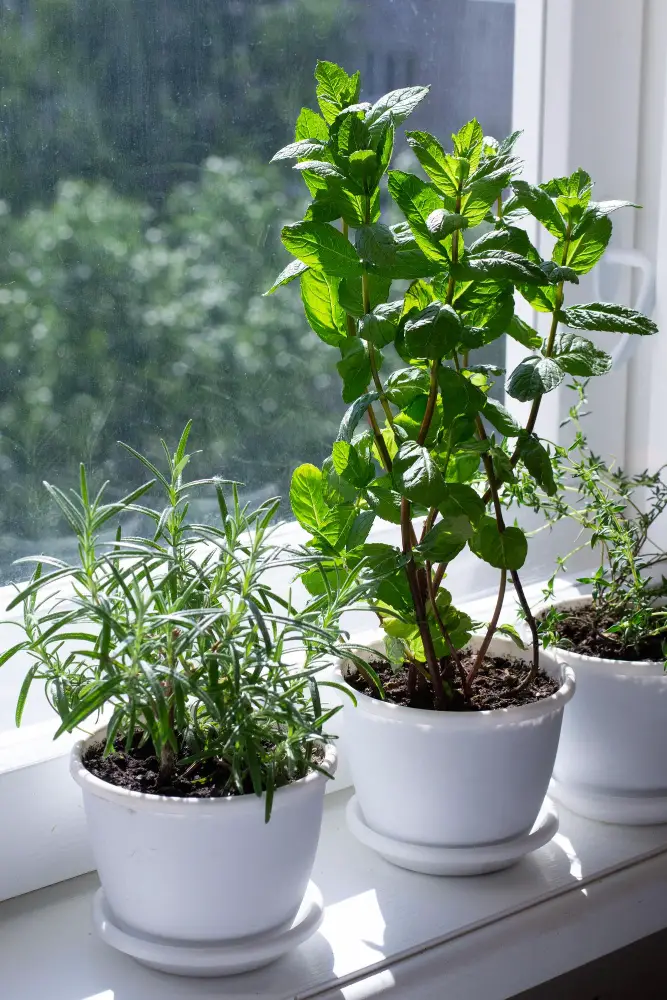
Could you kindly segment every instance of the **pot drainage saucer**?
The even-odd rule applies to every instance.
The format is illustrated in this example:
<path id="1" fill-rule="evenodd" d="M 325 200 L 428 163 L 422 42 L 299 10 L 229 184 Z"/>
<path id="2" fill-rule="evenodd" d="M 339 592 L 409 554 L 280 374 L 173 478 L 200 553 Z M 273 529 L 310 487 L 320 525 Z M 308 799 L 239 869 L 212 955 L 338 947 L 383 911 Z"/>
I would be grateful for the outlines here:
<path id="1" fill-rule="evenodd" d="M 262 933 L 233 940 L 208 943 L 170 940 L 142 934 L 121 924 L 112 913 L 102 888 L 96 892 L 93 902 L 93 923 L 98 934 L 105 943 L 117 950 L 132 957 L 144 965 L 163 972 L 184 976 L 211 977 L 232 975 L 257 969 L 274 961 L 303 942 L 317 930 L 323 918 L 324 908 L 321 893 L 314 883 L 310 882 L 300 909 L 293 922 Z"/>
<path id="2" fill-rule="evenodd" d="M 586 818 L 606 823 L 637 826 L 642 825 L 655 825 L 667 823 L 667 794 L 664 790 L 655 792 L 648 791 L 632 795 L 627 793 L 608 791 L 604 792 L 586 787 L 562 783 L 552 777 L 548 793 L 569 810 Z"/>
<path id="3" fill-rule="evenodd" d="M 558 829 L 558 816 L 552 804 L 546 799 L 535 825 L 529 833 L 498 842 L 468 847 L 452 847 L 421 845 L 398 840 L 376 832 L 367 825 L 355 794 L 350 800 L 347 807 L 347 823 L 352 834 L 363 844 L 372 849 L 394 865 L 417 872 L 447 876 L 465 876 L 485 874 L 507 868 L 528 854 L 543 846 L 552 839 Z"/>

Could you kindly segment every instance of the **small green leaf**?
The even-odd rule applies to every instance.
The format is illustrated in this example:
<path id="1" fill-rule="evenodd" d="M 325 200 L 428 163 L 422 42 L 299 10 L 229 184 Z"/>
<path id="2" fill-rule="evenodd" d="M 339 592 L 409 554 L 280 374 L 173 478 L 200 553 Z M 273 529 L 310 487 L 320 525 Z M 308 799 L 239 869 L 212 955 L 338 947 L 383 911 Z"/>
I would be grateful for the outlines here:
<path id="1" fill-rule="evenodd" d="M 341 477 L 358 489 L 363 489 L 373 481 L 375 473 L 373 462 L 361 456 L 353 444 L 343 441 L 334 442 L 332 456 L 334 469 Z"/>
<path id="2" fill-rule="evenodd" d="M 518 290 L 523 297 L 533 308 L 540 312 L 553 313 L 555 309 L 556 289 L 551 286 L 545 286 L 527 285 L 519 283 L 517 286 Z"/>
<path id="3" fill-rule="evenodd" d="M 530 349 L 539 348 L 542 343 L 542 339 L 537 332 L 519 317 L 515 314 L 509 324 L 507 330 L 508 335 L 524 346 Z"/>
<path id="4" fill-rule="evenodd" d="M 399 408 L 403 409 L 420 396 L 428 394 L 430 381 L 429 373 L 422 368 L 410 367 L 393 372 L 388 378 L 386 384 L 386 397 Z"/>
<path id="5" fill-rule="evenodd" d="M 608 217 L 604 216 L 599 218 L 580 236 L 569 240 L 561 239 L 555 245 L 552 256 L 553 261 L 560 265 L 566 265 L 574 270 L 578 274 L 588 273 L 604 254 L 612 233 L 612 224 Z"/>
<path id="6" fill-rule="evenodd" d="M 452 138 L 455 152 L 458 157 L 466 157 L 470 162 L 472 171 L 476 169 L 480 159 L 482 151 L 484 137 L 482 128 L 477 119 L 474 118 L 468 122 L 456 133 L 452 134 Z"/>
<path id="7" fill-rule="evenodd" d="M 548 279 L 553 285 L 565 281 L 575 284 L 579 284 L 579 279 L 577 274 L 572 268 L 555 264 L 554 261 L 546 260 L 541 262 L 541 267 Z"/>
<path id="8" fill-rule="evenodd" d="M 361 510 L 355 517 L 346 539 L 345 542 L 346 549 L 351 550 L 355 549 L 364 544 L 369 534 L 374 522 L 376 515 L 375 511 L 371 510 Z"/>
<path id="9" fill-rule="evenodd" d="M 473 488 L 464 483 L 448 482 L 445 486 L 445 491 L 443 497 L 437 506 L 444 519 L 463 514 L 473 524 L 477 524 L 484 513 L 485 507 L 481 498 Z"/>
<path id="10" fill-rule="evenodd" d="M 607 353 L 599 349 L 589 340 L 571 333 L 560 333 L 555 340 L 553 354 L 559 365 L 568 374 L 579 377 L 599 376 L 608 372 L 612 365 L 612 359 Z"/>
<path id="11" fill-rule="evenodd" d="M 430 506 L 437 505 L 444 493 L 444 484 L 440 473 L 434 463 L 428 450 L 413 442 L 406 442 L 400 446 L 393 463 L 392 475 L 395 489 L 409 499 Z"/>
<path id="12" fill-rule="evenodd" d="M 500 447 L 496 445 L 492 445 L 489 449 L 489 455 L 491 459 L 494 475 L 496 480 L 499 484 L 507 482 L 515 482 L 516 478 L 510 458 L 506 452 Z"/>
<path id="13" fill-rule="evenodd" d="M 335 180 L 342 181 L 345 179 L 344 174 L 340 171 L 332 164 L 326 161 L 311 160 L 300 161 L 293 165 L 293 169 L 300 172 L 307 172 L 312 175 L 326 179 L 330 178 Z"/>
<path id="14" fill-rule="evenodd" d="M 395 301 L 379 305 L 370 313 L 363 316 L 359 325 L 359 336 L 378 347 L 382 347 L 393 342 L 401 315 L 403 303 L 400 299 Z"/>
<path id="15" fill-rule="evenodd" d="M 364 149 L 351 152 L 349 159 L 349 172 L 351 177 L 360 184 L 365 191 L 377 183 L 379 172 L 377 154 L 372 150 Z"/>
<path id="16" fill-rule="evenodd" d="M 368 504 L 381 519 L 396 524 L 400 524 L 401 518 L 401 495 L 393 489 L 393 482 L 389 476 L 381 476 L 367 487 L 365 495 Z"/>
<path id="17" fill-rule="evenodd" d="M 507 385 L 508 394 L 520 401 L 529 401 L 556 388 L 562 381 L 565 373 L 554 359 L 532 356 L 523 360 L 512 373 Z"/>
<path id="18" fill-rule="evenodd" d="M 484 415 L 491 424 L 502 434 L 508 437 L 514 437 L 518 435 L 520 430 L 519 426 L 508 410 L 497 400 L 492 397 L 487 397 L 483 411 Z"/>
<path id="19" fill-rule="evenodd" d="M 463 375 L 448 367 L 442 366 L 439 371 L 438 380 L 441 393 L 443 412 L 443 423 L 448 427 L 456 417 L 462 415 L 473 417 L 485 408 L 486 395 Z"/>
<path id="20" fill-rule="evenodd" d="M 509 624 L 503 624 L 496 627 L 496 632 L 509 637 L 516 644 L 519 649 L 524 650 L 528 648 L 515 627 Z"/>
<path id="21" fill-rule="evenodd" d="M 413 549 L 424 559 L 435 562 L 449 562 L 459 554 L 473 534 L 473 528 L 468 518 L 464 515 L 442 517 L 426 535 L 421 543 Z"/>
<path id="22" fill-rule="evenodd" d="M 282 242 L 291 253 L 304 263 L 321 270 L 332 276 L 343 277 L 353 277 L 361 273 L 362 266 L 355 249 L 346 237 L 331 225 L 309 221 L 283 227 L 281 234 Z"/>
<path id="23" fill-rule="evenodd" d="M 527 555 L 527 541 L 525 535 L 519 527 L 509 526 L 501 533 L 494 518 L 486 515 L 482 518 L 474 535 L 469 544 L 471 549 L 478 557 L 497 569 L 518 570 L 523 566 Z"/>
<path id="24" fill-rule="evenodd" d="M 416 358 L 424 358 L 435 360 L 454 352 L 460 341 L 462 330 L 461 320 L 453 306 L 436 301 L 432 303 L 418 316 L 408 319 L 405 325 L 405 345 L 410 354 Z"/>
<path id="25" fill-rule="evenodd" d="M 346 441 L 351 442 L 356 427 L 370 405 L 380 397 L 376 391 L 372 391 L 363 395 L 356 399 L 346 412 L 341 422 L 337 437 L 337 441 Z"/>
<path id="26" fill-rule="evenodd" d="M 641 207 L 636 204 L 628 201 L 618 200 L 612 200 L 603 202 L 589 202 L 588 206 L 575 226 L 572 233 L 573 238 L 577 238 L 584 233 L 600 218 L 608 215 L 624 207 L 631 207 L 636 208 Z"/>
<path id="27" fill-rule="evenodd" d="M 295 517 L 300 525 L 335 548 L 341 545 L 347 534 L 355 516 L 354 506 L 350 504 L 329 505 L 324 499 L 323 476 L 319 469 L 309 463 L 298 467 L 293 474 L 290 487 L 290 504 Z"/>
<path id="28" fill-rule="evenodd" d="M 467 228 L 470 224 L 468 219 L 464 215 L 448 212 L 443 209 L 436 209 L 426 218 L 426 224 L 429 231 L 437 240 L 441 241 L 445 239 L 455 231 Z"/>
<path id="29" fill-rule="evenodd" d="M 426 221 L 433 211 L 443 207 L 442 199 L 433 186 L 426 183 L 416 176 L 402 171 L 394 170 L 388 173 L 388 186 L 391 196 L 405 216 L 419 248 L 431 260 L 445 264 L 447 259 L 443 251 L 438 247 L 429 230 Z"/>
<path id="30" fill-rule="evenodd" d="M 365 121 L 372 136 L 378 135 L 387 124 L 399 125 L 407 118 L 427 95 L 429 91 L 428 87 L 415 86 L 391 91 L 379 99 L 366 114 Z"/>
<path id="31" fill-rule="evenodd" d="M 397 246 L 392 232 L 387 225 L 376 223 L 372 225 L 359 227 L 355 235 L 355 244 L 359 257 L 366 263 L 382 267 L 395 261 L 397 250 Z"/>
<path id="32" fill-rule="evenodd" d="M 360 76 L 358 72 L 351 76 L 335 63 L 319 60 L 315 72 L 315 78 L 317 83 L 316 94 L 320 109 L 327 124 L 331 125 L 341 110 L 358 101 L 360 85 Z"/>
<path id="33" fill-rule="evenodd" d="M 320 115 L 308 108 L 302 108 L 296 121 L 295 136 L 295 141 L 310 140 L 308 141 L 317 140 L 323 143 L 327 142 L 329 138 L 329 131 L 325 121 Z"/>
<path id="34" fill-rule="evenodd" d="M 355 337 L 342 341 L 340 346 L 342 359 L 336 366 L 343 381 L 342 397 L 344 402 L 351 403 L 364 394 L 371 379 L 371 372 L 370 361 L 367 348 L 363 341 Z"/>
<path id="35" fill-rule="evenodd" d="M 308 265 L 300 260 L 292 260 L 283 270 L 275 280 L 271 287 L 263 294 L 266 296 L 272 294 L 280 287 L 287 284 L 308 270 Z"/>
<path id="36" fill-rule="evenodd" d="M 530 474 L 537 483 L 548 495 L 553 496 L 556 492 L 556 488 L 550 456 L 535 434 L 529 434 L 522 430 L 519 436 L 518 445 L 519 456 Z"/>
<path id="37" fill-rule="evenodd" d="M 274 162 L 285 159 L 289 159 L 303 157 L 310 158 L 315 156 L 326 148 L 326 143 L 321 141 L 315 141 L 311 139 L 302 139 L 284 147 L 274 154 L 270 162 Z"/>
<path id="38" fill-rule="evenodd" d="M 301 295 L 306 317 L 311 327 L 320 339 L 331 346 L 339 346 L 346 336 L 345 314 L 338 302 L 337 295 L 338 279 L 326 277 L 322 272 L 309 269 L 301 277 Z"/>
<path id="39" fill-rule="evenodd" d="M 436 138 L 428 132 L 420 131 L 407 131 L 406 136 L 407 141 L 425 172 L 440 190 L 455 198 L 458 185 L 453 178 L 451 164 L 447 161 L 453 159 L 447 156 L 443 148 Z"/>
<path id="40" fill-rule="evenodd" d="M 566 231 L 566 223 L 549 195 L 542 189 L 521 180 L 515 180 L 511 185 L 520 204 L 524 207 L 556 238 L 562 237 Z"/>
<path id="41" fill-rule="evenodd" d="M 657 325 L 650 319 L 644 315 L 628 307 L 612 303 L 595 302 L 571 307 L 562 311 L 560 317 L 567 326 L 577 329 L 634 334 L 634 335 L 652 335 L 658 332 Z"/>
<path id="42" fill-rule="evenodd" d="M 505 279 L 515 283 L 538 284 L 545 284 L 549 281 L 539 266 L 526 258 L 514 253 L 498 250 L 489 250 L 476 254 L 466 254 L 463 260 L 458 264 L 452 267 L 452 272 L 458 280 L 478 280 L 485 277 L 497 279 Z"/>

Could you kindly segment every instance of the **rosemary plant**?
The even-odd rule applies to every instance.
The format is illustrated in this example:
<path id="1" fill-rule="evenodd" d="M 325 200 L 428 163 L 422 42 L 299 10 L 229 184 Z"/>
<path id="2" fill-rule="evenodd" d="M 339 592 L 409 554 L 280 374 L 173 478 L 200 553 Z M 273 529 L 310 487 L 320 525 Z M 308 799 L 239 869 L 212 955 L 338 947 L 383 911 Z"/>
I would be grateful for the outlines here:
<path id="1" fill-rule="evenodd" d="M 79 491 L 68 494 L 47 483 L 48 490 L 78 540 L 78 562 L 71 564 L 39 555 L 32 580 L 17 593 L 9 608 L 22 605 L 24 639 L 2 655 L 2 662 L 24 650 L 32 661 L 19 696 L 15 719 L 19 725 L 31 684 L 40 680 L 61 722 L 56 736 L 97 719 L 102 711 L 107 722 L 105 754 L 148 744 L 160 763 L 154 790 L 171 794 L 178 773 L 204 782 L 207 762 L 216 764 L 216 794 L 265 793 L 268 820 L 274 790 L 318 767 L 322 747 L 330 738 L 323 729 L 337 709 L 323 710 L 316 675 L 339 636 L 338 619 L 346 601 L 359 599 L 353 573 L 300 608 L 270 587 L 267 577 L 273 570 L 296 566 L 317 575 L 320 555 L 278 547 L 271 541 L 272 523 L 279 501 L 269 499 L 254 510 L 239 504 L 237 485 L 219 478 L 186 481 L 188 424 L 173 455 L 163 442 L 167 463 L 164 471 L 126 445 L 154 478 L 118 502 L 105 502 L 107 483 L 93 497 L 82 465 Z M 194 523 L 189 516 L 189 497 L 201 488 L 210 488 L 216 497 L 219 519 L 215 524 Z M 109 543 L 100 538 L 105 525 L 130 515 L 144 520 L 146 533 L 123 537 L 120 527 Z M 156 486 L 163 492 L 163 503 L 153 507 L 145 505 Z M 224 496 L 231 488 L 231 504 Z"/>
<path id="2" fill-rule="evenodd" d="M 611 359 L 578 331 L 592 330 L 652 334 L 654 323 L 628 308 L 601 302 L 565 307 L 566 290 L 601 259 L 611 236 L 610 214 L 629 202 L 591 200 L 592 180 L 583 169 L 537 186 L 519 178 L 521 164 L 515 153 L 518 132 L 499 142 L 485 135 L 475 119 L 455 133 L 450 153 L 427 131 L 407 131 L 407 141 L 426 176 L 389 168 L 397 129 L 429 93 L 425 86 L 393 91 L 372 104 L 360 101 L 360 75 L 321 61 L 315 73 L 320 114 L 304 108 L 298 116 L 294 141 L 274 155 L 274 160 L 293 159 L 313 198 L 303 220 L 282 229 L 282 242 L 294 257 L 268 292 L 299 278 L 306 317 L 315 334 L 336 351 L 346 411 L 331 455 L 320 468 L 305 463 L 294 472 L 291 488 L 292 509 L 333 576 L 363 563 L 368 596 L 386 635 L 389 658 L 408 670 L 408 686 L 429 685 L 435 708 L 447 708 L 455 680 L 467 699 L 497 626 L 507 585 L 511 582 L 531 628 L 533 656 L 528 685 L 538 668 L 539 636 L 519 578 L 529 550 L 523 529 L 505 519 L 510 487 L 521 470 L 549 494 L 556 492 L 551 451 L 535 432 L 542 398 L 569 374 L 592 376 L 608 371 Z M 498 571 L 498 601 L 471 669 L 464 670 L 460 653 L 474 626 L 443 585 L 449 566 L 467 548 Z M 474 352 L 507 333 L 528 351 L 507 382 L 508 395 L 531 404 L 523 427 L 489 392 L 503 370 L 474 363 Z M 545 339 L 514 313 L 516 293 L 552 319 Z M 543 259 L 520 222 L 530 215 L 555 239 L 551 259 Z M 401 545 L 367 543 L 366 539 L 376 517 L 400 525 Z M 403 221 L 391 225 L 383 221 L 384 184 Z M 394 355 L 385 367 L 383 351 Z"/>

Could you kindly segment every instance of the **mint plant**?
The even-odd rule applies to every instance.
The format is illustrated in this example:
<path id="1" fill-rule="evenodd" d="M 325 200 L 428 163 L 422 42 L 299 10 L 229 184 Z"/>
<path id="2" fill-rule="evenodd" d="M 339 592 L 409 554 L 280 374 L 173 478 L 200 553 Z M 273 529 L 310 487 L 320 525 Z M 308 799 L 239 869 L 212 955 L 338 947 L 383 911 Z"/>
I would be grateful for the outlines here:
<path id="1" fill-rule="evenodd" d="M 556 492 L 552 452 L 534 431 L 542 398 L 570 375 L 593 376 L 609 371 L 611 359 L 578 331 L 654 333 L 654 323 L 628 308 L 601 302 L 565 307 L 566 290 L 601 259 L 612 233 L 610 214 L 628 202 L 593 202 L 591 177 L 581 169 L 536 187 L 520 178 L 515 133 L 500 142 L 486 136 L 475 119 L 455 133 L 450 153 L 427 131 L 406 131 L 407 141 L 426 176 L 390 168 L 397 129 L 429 93 L 425 86 L 391 91 L 373 105 L 360 101 L 360 78 L 331 63 L 319 61 L 315 74 L 320 113 L 303 108 L 296 122 L 295 141 L 279 151 L 273 160 L 293 159 L 312 197 L 303 220 L 282 229 L 282 243 L 294 257 L 268 292 L 299 278 L 305 315 L 314 333 L 338 352 L 343 401 L 349 404 L 332 450 L 321 469 L 306 463 L 294 472 L 290 495 L 294 515 L 311 536 L 309 545 L 323 555 L 332 588 L 340 573 L 362 565 L 367 595 L 386 635 L 388 656 L 399 666 L 406 664 L 409 686 L 430 685 L 435 708 L 447 708 L 455 674 L 467 699 L 495 631 L 509 580 L 532 630 L 532 668 L 519 686 L 529 685 L 538 668 L 539 636 L 518 575 L 527 557 L 527 539 L 519 524 L 506 522 L 506 508 L 518 470 L 549 494 Z M 464 671 L 460 654 L 474 626 L 443 585 L 449 566 L 466 547 L 498 571 L 498 599 L 472 667 Z M 489 392 L 502 370 L 474 363 L 474 352 L 506 333 L 527 348 L 527 355 L 506 381 L 509 396 L 532 404 L 523 428 Z M 555 238 L 551 259 L 543 260 L 519 223 L 530 214 Z M 516 293 L 552 319 L 544 339 L 515 313 Z M 369 543 L 366 539 L 376 517 L 400 525 L 401 546 Z M 387 225 L 381 212 L 390 198 L 403 220 Z M 303 581 L 313 594 L 322 591 L 322 578 L 307 571 Z"/>
<path id="2" fill-rule="evenodd" d="M 274 790 L 318 767 L 320 749 L 329 739 L 323 728 L 337 709 L 322 709 L 316 676 L 338 640 L 338 619 L 346 601 L 360 598 L 354 575 L 348 575 L 335 591 L 326 589 L 299 610 L 267 583 L 268 572 L 295 566 L 317 573 L 321 555 L 278 547 L 271 541 L 272 521 L 280 501 L 268 500 L 254 510 L 240 504 L 236 484 L 217 478 L 186 481 L 188 424 L 174 453 L 163 443 L 167 463 L 164 471 L 126 445 L 154 478 L 118 502 L 105 502 L 106 483 L 95 496 L 90 493 L 85 468 L 81 465 L 80 490 L 67 493 L 47 483 L 48 490 L 77 539 L 79 558 L 74 565 L 39 555 L 31 583 L 19 589 L 9 608 L 22 605 L 24 638 L 1 656 L 0 665 L 22 651 L 32 660 L 17 703 L 16 721 L 19 726 L 32 683 L 43 682 L 48 699 L 61 721 L 56 737 L 106 712 L 106 755 L 148 745 L 156 758 L 155 792 L 177 795 L 181 776 L 205 786 L 214 772 L 214 794 L 265 793 L 267 821 L 270 816 Z M 217 496 L 219 523 L 201 524 L 189 519 L 189 498 L 204 486 Z M 145 533 L 123 538 L 120 524 L 114 540 L 104 542 L 102 529 L 129 516 L 144 520 Z M 159 506 L 147 507 L 145 498 L 157 484 L 165 496 Z M 224 495 L 231 487 L 231 505 Z"/>

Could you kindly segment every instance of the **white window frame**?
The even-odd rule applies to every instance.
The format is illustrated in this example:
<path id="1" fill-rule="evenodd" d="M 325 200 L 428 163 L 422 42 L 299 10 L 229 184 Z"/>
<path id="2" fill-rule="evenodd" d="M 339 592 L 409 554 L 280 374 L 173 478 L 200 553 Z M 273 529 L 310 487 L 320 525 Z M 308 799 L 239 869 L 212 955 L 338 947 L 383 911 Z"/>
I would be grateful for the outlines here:
<path id="1" fill-rule="evenodd" d="M 526 163 L 526 177 L 535 183 L 585 164 L 597 181 L 597 197 L 625 198 L 653 206 L 650 220 L 639 225 L 631 212 L 616 214 L 614 246 L 627 250 L 637 246 L 656 261 L 660 278 L 667 270 L 667 158 L 662 153 L 665 45 L 650 26 L 667 20 L 651 0 L 516 0 L 513 121 L 524 130 L 519 149 Z M 37 721 L 18 732 L 0 730 L 0 859 L 0 900 L 91 870 L 79 791 L 68 776 L 67 753 L 73 738 L 65 737 L 53 744 L 51 722 Z M 590 390 L 596 418 L 590 432 L 595 449 L 616 456 L 630 468 L 661 464 L 667 457 L 661 425 L 666 403 L 660 372 L 667 370 L 667 336 L 641 346 L 640 355 Z M 495 580 L 487 567 L 471 555 L 448 581 L 460 601 L 489 592 Z M 556 440 L 571 397 L 561 388 L 545 399 L 537 428 L 542 435 Z M 21 664 L 0 669 L 0 709 L 15 700 Z M 543 534 L 537 571 L 546 576 L 561 545 L 557 535 Z M 521 346 L 508 339 L 506 364 L 509 371 L 526 354 Z M 16 630 L 0 625 L 0 648 L 8 647 Z M 657 314 L 667 322 L 667 293 L 658 295 Z M 639 393 L 638 361 L 651 367 Z M 660 124 L 648 119 L 641 97 L 644 92 Z M 0 606 L 5 607 L 14 588 L 0 588 Z M 542 321 L 529 308 L 522 314 L 534 324 Z M 512 409 L 525 418 L 525 405 L 509 401 Z M 377 528 L 378 536 L 395 534 L 395 527 Z M 627 407 L 628 384 L 635 389 L 631 408 Z M 295 526 L 285 526 L 285 538 L 299 531 Z M 546 249 L 541 233 L 530 233 Z M 657 214 L 658 194 L 663 194 Z"/>

